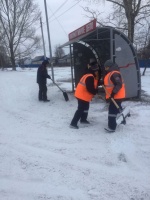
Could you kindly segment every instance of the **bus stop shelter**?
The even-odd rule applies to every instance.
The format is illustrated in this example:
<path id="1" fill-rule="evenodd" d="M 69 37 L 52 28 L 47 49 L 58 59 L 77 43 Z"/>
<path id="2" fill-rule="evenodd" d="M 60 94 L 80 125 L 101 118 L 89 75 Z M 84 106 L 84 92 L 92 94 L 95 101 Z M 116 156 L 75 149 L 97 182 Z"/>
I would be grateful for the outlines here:
<path id="1" fill-rule="evenodd" d="M 70 50 L 71 63 L 72 81 L 72 89 L 73 91 L 80 79 L 84 73 L 86 67 L 89 62 L 90 58 L 95 58 L 101 67 L 102 69 L 106 60 L 110 59 L 118 64 L 119 68 L 124 80 L 126 89 L 126 98 L 140 98 L 141 94 L 141 87 L 140 70 L 137 56 L 134 48 L 132 44 L 128 38 L 121 32 L 112 27 L 96 27 L 96 20 L 94 20 L 74 31 L 69 34 L 69 41 L 60 46 L 62 47 L 69 46 Z"/>

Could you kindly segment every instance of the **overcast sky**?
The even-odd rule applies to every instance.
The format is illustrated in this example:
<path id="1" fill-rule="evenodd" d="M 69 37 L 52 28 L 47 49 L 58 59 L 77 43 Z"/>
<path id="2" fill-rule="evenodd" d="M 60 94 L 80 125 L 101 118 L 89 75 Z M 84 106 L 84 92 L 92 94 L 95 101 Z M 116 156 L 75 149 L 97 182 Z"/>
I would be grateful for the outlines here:
<path id="1" fill-rule="evenodd" d="M 110 3 L 108 2 L 103 3 L 99 4 L 95 4 L 95 5 L 87 3 L 87 1 L 83 0 L 79 2 L 75 0 L 47 0 L 47 7 L 49 22 L 50 33 L 52 52 L 53 57 L 54 55 L 54 47 L 59 44 L 63 44 L 69 40 L 68 38 L 68 34 L 73 31 L 77 29 L 90 21 L 89 20 L 85 15 L 86 14 L 82 7 L 90 7 L 96 11 L 97 7 L 98 7 L 105 17 L 105 14 L 109 12 L 108 8 L 110 8 Z M 35 0 L 39 6 L 40 9 L 42 14 L 43 27 L 44 33 L 44 37 L 46 49 L 46 56 L 49 57 L 50 53 L 49 54 L 49 49 L 47 31 L 46 20 L 45 13 L 44 0 Z M 40 22 L 39 23 L 39 29 L 37 26 L 37 32 L 40 36 L 41 35 Z M 40 54 L 45 54 L 41 51 L 37 53 Z"/>

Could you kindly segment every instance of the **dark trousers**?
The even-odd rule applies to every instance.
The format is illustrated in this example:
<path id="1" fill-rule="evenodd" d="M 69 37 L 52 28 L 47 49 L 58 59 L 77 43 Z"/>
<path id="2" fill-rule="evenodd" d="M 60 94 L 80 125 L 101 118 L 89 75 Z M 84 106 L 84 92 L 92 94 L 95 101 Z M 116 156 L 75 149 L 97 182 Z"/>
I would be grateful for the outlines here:
<path id="1" fill-rule="evenodd" d="M 46 84 L 39 84 L 39 95 L 38 96 L 39 100 L 47 100 L 47 88 Z"/>
<path id="2" fill-rule="evenodd" d="M 108 120 L 108 127 L 114 130 L 116 129 L 117 124 L 116 123 L 116 119 L 117 115 L 119 112 L 119 111 L 116 107 L 112 101 L 111 100 L 109 105 Z M 122 109 L 121 105 L 121 101 L 119 101 L 115 100 L 118 105 L 120 108 L 121 109 Z"/>
<path id="3" fill-rule="evenodd" d="M 77 125 L 77 124 L 79 120 L 83 121 L 87 120 L 88 113 L 89 107 L 89 102 L 84 101 L 79 99 L 77 99 L 78 101 L 78 107 L 71 122 L 72 125 Z"/>

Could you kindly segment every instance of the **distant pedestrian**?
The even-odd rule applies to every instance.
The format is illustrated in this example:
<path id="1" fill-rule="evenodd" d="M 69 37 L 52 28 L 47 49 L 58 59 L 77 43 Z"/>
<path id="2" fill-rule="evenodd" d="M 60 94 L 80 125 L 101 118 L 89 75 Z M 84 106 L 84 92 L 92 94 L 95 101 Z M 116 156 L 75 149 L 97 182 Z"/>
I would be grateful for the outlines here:
<path id="1" fill-rule="evenodd" d="M 79 128 L 77 125 L 77 124 L 80 119 L 80 123 L 89 124 L 89 121 L 87 120 L 89 107 L 89 102 L 92 100 L 93 96 L 97 94 L 98 90 L 98 89 L 99 71 L 98 63 L 94 60 L 92 58 L 88 66 L 88 69 L 85 75 L 83 75 L 78 84 L 75 93 L 75 97 L 77 98 L 78 102 L 78 107 L 71 122 L 70 127 L 73 128 L 77 129 Z"/>
<path id="2" fill-rule="evenodd" d="M 110 60 L 107 60 L 104 64 L 104 69 L 105 67 L 106 74 L 104 78 L 104 84 L 106 91 L 107 89 L 106 96 L 106 100 L 110 102 L 109 104 L 108 119 L 108 128 L 105 129 L 109 132 L 114 132 L 116 128 L 117 124 L 116 123 L 116 118 L 119 111 L 114 104 L 111 99 L 112 98 L 114 99 L 120 108 L 121 110 L 122 108 L 121 103 L 122 101 L 125 97 L 125 85 L 119 69 L 118 65 Z"/>
<path id="3" fill-rule="evenodd" d="M 49 63 L 48 60 L 44 60 L 40 66 L 39 67 L 37 71 L 37 82 L 39 86 L 39 92 L 38 97 L 39 101 L 43 101 L 46 102 L 51 101 L 47 99 L 47 88 L 46 83 L 47 83 L 46 79 L 49 78 L 47 79 L 51 79 L 50 75 L 48 75 L 47 68 Z"/>

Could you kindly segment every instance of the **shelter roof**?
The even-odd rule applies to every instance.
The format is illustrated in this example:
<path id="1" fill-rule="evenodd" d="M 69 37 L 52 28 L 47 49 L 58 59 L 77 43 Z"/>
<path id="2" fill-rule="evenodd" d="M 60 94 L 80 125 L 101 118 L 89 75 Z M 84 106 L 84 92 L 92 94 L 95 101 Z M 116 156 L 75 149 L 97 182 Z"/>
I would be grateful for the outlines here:
<path id="1" fill-rule="evenodd" d="M 62 48 L 69 45 L 80 41 L 84 38 L 90 35 L 94 32 L 95 32 L 95 30 L 91 32 L 86 34 L 74 39 L 67 42 L 62 45 L 60 45 L 60 48 Z"/>
<path id="2" fill-rule="evenodd" d="M 105 27 L 98 27 L 93 31 L 83 35 L 79 37 L 69 41 L 61 45 L 60 48 L 62 48 L 71 44 L 76 43 L 82 41 L 82 42 L 86 42 L 102 39 L 109 39 L 110 35 L 109 36 L 110 32 L 110 29 L 115 29 L 112 27 L 107 26 Z"/>

